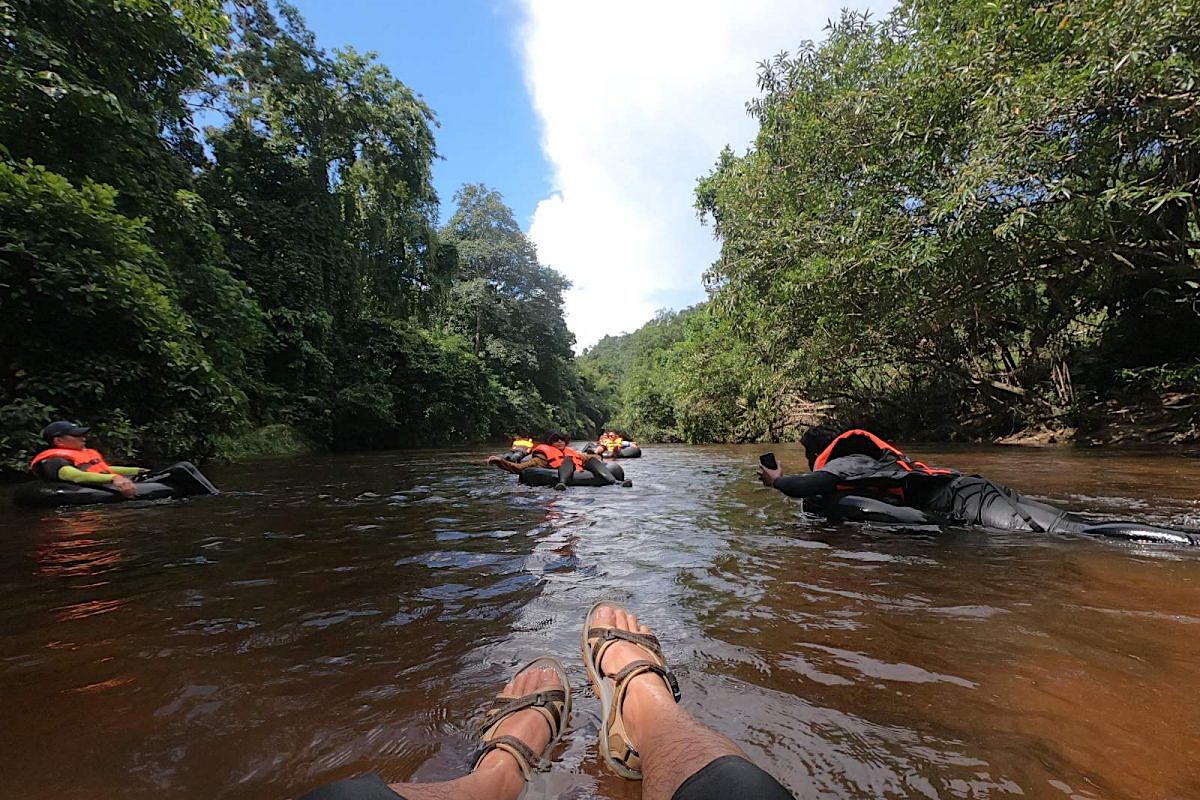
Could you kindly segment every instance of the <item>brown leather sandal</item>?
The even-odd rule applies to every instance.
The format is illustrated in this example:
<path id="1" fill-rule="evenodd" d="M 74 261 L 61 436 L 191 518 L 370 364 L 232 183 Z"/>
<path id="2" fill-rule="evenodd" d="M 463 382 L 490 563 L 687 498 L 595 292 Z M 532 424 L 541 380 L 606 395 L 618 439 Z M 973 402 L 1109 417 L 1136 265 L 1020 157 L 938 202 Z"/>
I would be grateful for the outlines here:
<path id="1" fill-rule="evenodd" d="M 547 689 L 520 697 L 497 695 L 492 706 L 485 714 L 479 735 L 482 745 L 476 752 L 472 760 L 473 770 L 486 754 L 494 750 L 502 750 L 514 758 L 527 781 L 536 769 L 542 768 L 544 760 L 558 742 L 569 720 L 571 705 L 571 694 L 568 676 L 560 662 L 553 658 L 541 657 L 529 662 L 514 673 L 514 677 L 534 668 L 550 668 L 556 672 L 561 682 L 561 688 Z M 526 743 L 511 735 L 495 735 L 501 723 L 513 714 L 531 708 L 542 714 L 549 726 L 551 735 L 547 744 L 540 753 L 534 753 Z"/>
<path id="2" fill-rule="evenodd" d="M 642 780 L 641 756 L 629 740 L 621 712 L 623 701 L 631 680 L 639 674 L 654 673 L 661 677 L 670 689 L 676 702 L 681 698 L 678 683 L 672 672 L 668 669 L 659 641 L 653 635 L 636 633 L 609 627 L 588 627 L 594 613 L 601 605 L 632 613 L 616 602 L 601 601 L 592 607 L 585 618 L 582 640 L 583 661 L 593 689 L 601 704 L 601 721 L 600 752 L 608 766 L 619 776 L 633 780 Z M 652 659 L 633 661 L 614 676 L 604 675 L 600 668 L 605 651 L 616 641 L 624 641 L 639 645 Z"/>

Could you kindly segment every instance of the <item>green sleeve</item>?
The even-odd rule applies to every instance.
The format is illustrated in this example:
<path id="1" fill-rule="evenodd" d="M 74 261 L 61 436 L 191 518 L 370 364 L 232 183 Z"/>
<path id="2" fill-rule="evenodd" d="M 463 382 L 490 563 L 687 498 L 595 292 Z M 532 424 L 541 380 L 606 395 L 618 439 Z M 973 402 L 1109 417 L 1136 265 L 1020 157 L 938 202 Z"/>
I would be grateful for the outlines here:
<path id="1" fill-rule="evenodd" d="M 81 470 L 69 465 L 60 468 L 57 474 L 59 480 L 85 485 L 90 484 L 106 484 L 111 483 L 114 475 L 105 473 L 94 473 Z"/>
<path id="2" fill-rule="evenodd" d="M 112 473 L 125 476 L 136 476 L 141 472 L 141 468 L 137 467 L 121 466 L 114 466 L 110 465 L 109 468 Z"/>

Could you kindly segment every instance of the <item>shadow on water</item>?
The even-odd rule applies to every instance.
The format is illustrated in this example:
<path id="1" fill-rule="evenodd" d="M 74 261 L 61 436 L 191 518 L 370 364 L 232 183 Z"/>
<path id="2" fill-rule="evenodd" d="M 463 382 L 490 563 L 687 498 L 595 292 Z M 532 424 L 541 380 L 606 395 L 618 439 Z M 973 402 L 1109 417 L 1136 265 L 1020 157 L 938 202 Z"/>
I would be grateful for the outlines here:
<path id="1" fill-rule="evenodd" d="M 801 797 L 951 797 L 1156 798 L 1200 795 L 1195 687 L 1200 685 L 1200 554 L 1078 538 L 829 525 L 803 517 L 796 503 L 750 480 L 754 449 L 671 447 L 626 464 L 634 488 L 533 490 L 481 467 L 483 452 L 432 451 L 263 462 L 216 471 L 226 495 L 210 500 L 0 516 L 0 682 L 7 722 L 0 762 L 7 797 L 287 797 L 327 781 L 374 769 L 390 780 L 437 780 L 463 773 L 478 712 L 516 664 L 546 652 L 564 660 L 578 695 L 572 732 L 551 773 L 535 776 L 526 797 L 637 798 L 637 787 L 607 775 L 595 758 L 598 713 L 577 654 L 582 614 L 602 597 L 628 602 L 659 632 L 693 714 L 734 739 Z M 1076 510 L 1185 525 L 1200 520 L 1194 491 L 1200 464 L 1176 458 L 1093 457 L 1047 452 L 963 450 L 922 455 L 994 477 Z M 784 464 L 802 464 L 796 450 L 777 447 Z"/>

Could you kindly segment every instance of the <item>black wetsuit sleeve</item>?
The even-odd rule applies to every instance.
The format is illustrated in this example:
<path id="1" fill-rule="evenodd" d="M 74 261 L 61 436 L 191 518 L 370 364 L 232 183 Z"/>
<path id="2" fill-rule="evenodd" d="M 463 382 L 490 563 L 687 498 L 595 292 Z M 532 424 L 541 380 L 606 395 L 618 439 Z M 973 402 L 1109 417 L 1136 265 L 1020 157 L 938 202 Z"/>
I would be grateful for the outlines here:
<path id="1" fill-rule="evenodd" d="M 792 497 L 809 497 L 828 494 L 834 492 L 838 483 L 838 476 L 822 471 L 812 473 L 783 476 L 773 482 L 774 488 Z"/>
<path id="2" fill-rule="evenodd" d="M 63 466 L 69 466 L 70 462 L 64 458 L 49 458 L 42 461 L 37 464 L 37 477 L 47 481 L 59 481 L 58 473 Z"/>

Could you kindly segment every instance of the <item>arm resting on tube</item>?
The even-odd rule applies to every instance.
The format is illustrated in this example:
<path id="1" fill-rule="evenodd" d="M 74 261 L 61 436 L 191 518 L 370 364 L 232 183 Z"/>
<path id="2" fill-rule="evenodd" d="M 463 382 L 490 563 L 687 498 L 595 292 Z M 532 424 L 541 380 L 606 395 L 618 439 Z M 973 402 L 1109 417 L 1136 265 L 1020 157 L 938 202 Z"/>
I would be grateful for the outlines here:
<path id="1" fill-rule="evenodd" d="M 58 479 L 64 481 L 82 485 L 101 485 L 113 483 L 114 473 L 102 473 L 88 472 L 66 464 L 60 468 L 57 474 Z"/>
<path id="2" fill-rule="evenodd" d="M 782 476 L 774 481 L 773 486 L 788 496 L 800 498 L 831 494 L 835 491 L 839 478 L 831 473 L 817 471 L 812 473 Z"/>

